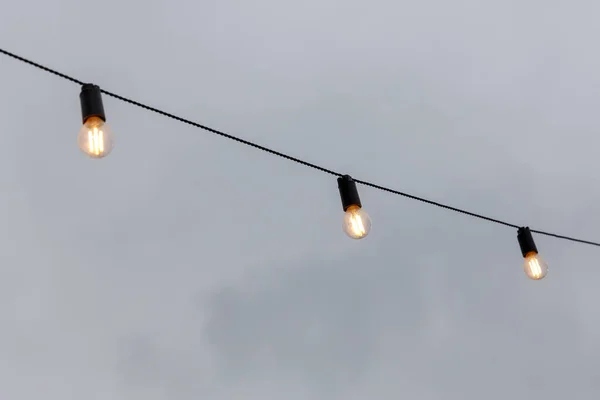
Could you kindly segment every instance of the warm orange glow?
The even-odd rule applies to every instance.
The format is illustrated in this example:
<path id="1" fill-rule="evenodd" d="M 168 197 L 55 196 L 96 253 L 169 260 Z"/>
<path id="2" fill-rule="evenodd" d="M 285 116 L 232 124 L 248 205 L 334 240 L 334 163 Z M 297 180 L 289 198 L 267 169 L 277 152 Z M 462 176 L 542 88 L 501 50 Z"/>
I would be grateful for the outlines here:
<path id="1" fill-rule="evenodd" d="M 78 141 L 80 149 L 85 153 L 93 158 L 101 158 L 109 154 L 112 149 L 112 136 L 108 127 L 103 120 L 97 117 L 90 117 L 85 123 L 78 136 Z"/>
<path id="2" fill-rule="evenodd" d="M 371 227 L 371 222 L 370 218 L 366 212 L 359 207 L 354 205 L 347 209 L 344 218 L 344 222 L 343 226 L 344 230 L 348 236 L 355 239 L 359 239 L 363 238 L 368 235 Z"/>
<path id="3" fill-rule="evenodd" d="M 548 267 L 544 260 L 535 252 L 531 252 L 526 255 L 524 265 L 524 270 L 528 277 L 534 280 L 539 280 L 543 278 L 547 275 Z"/>

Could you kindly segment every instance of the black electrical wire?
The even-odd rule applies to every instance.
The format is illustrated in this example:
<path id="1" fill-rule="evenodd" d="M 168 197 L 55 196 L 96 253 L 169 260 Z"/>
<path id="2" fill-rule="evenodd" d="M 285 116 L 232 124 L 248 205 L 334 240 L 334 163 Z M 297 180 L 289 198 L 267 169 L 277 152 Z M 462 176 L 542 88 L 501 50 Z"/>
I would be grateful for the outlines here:
<path id="1" fill-rule="evenodd" d="M 226 133 L 190 120 L 175 115 L 114 93 L 101 89 L 102 93 L 122 101 L 175 120 L 207 131 L 212 133 L 238 142 L 297 163 L 335 176 L 342 176 L 340 173 L 269 148 L 258 144 Z M 354 179 L 355 182 L 383 191 L 405 197 L 414 200 L 490 222 L 518 229 L 521 226 L 444 204 L 406 193 L 382 186 L 366 181 Z M 82 81 L 10 52 L 0 48 L 0 53 L 72 82 L 81 85 L 85 84 Z M 531 229 L 531 232 L 556 238 L 600 247 L 600 243 L 547 232 L 538 230 Z"/>
<path id="2" fill-rule="evenodd" d="M 32 61 L 0 48 L 0 52 L 8 56 L 20 61 L 28 64 L 65 79 L 77 84 L 81 85 L 85 84 L 83 82 L 67 75 L 54 70 Z"/>

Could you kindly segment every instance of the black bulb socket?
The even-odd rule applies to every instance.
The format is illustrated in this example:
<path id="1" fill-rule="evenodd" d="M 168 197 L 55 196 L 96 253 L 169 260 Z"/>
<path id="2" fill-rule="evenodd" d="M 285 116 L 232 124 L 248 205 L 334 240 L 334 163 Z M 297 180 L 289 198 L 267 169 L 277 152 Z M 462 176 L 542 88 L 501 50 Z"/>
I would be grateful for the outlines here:
<path id="1" fill-rule="evenodd" d="M 337 178 L 339 191 L 344 212 L 345 212 L 352 206 L 356 206 L 361 208 L 362 206 L 355 182 L 349 175 L 344 175 Z"/>
<path id="2" fill-rule="evenodd" d="M 82 119 L 84 124 L 89 118 L 96 117 L 100 118 L 102 121 L 106 121 L 106 118 L 99 86 L 92 84 L 84 84 L 81 89 L 80 98 L 82 115 Z"/>
<path id="3" fill-rule="evenodd" d="M 523 257 L 526 257 L 529 253 L 533 252 L 537 254 L 538 252 L 537 248 L 531 233 L 530 229 L 527 227 L 522 227 L 518 229 L 517 237 L 520 246 Z"/>

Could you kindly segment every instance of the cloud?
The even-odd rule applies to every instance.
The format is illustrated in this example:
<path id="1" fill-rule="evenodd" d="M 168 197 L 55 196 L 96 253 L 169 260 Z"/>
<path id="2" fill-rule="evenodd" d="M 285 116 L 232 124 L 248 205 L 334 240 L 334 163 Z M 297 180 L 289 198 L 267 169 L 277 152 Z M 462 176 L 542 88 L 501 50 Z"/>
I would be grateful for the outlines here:
<path id="1" fill-rule="evenodd" d="M 483 259 L 486 263 L 460 262 L 474 233 L 460 233 L 453 238 L 422 229 L 409 236 L 377 238 L 381 242 L 363 254 L 356 252 L 330 260 L 306 258 L 295 263 L 265 269 L 262 274 L 243 280 L 236 286 L 215 291 L 210 302 L 206 336 L 222 378 L 228 385 L 237 386 L 256 381 L 293 382 L 311 390 L 314 398 L 353 398 L 353 393 L 379 393 L 386 398 L 405 393 L 430 393 L 429 398 L 474 398 L 478 396 L 501 399 L 513 394 L 558 398 L 565 393 L 583 394 L 586 390 L 597 391 L 595 366 L 598 350 L 591 352 L 571 338 L 586 336 L 581 323 L 575 315 L 576 306 L 567 293 L 555 298 L 551 297 L 556 290 L 543 285 L 535 287 L 518 279 L 523 277 L 520 263 L 515 263 L 513 273 L 493 259 L 500 254 L 491 245 L 481 249 L 471 249 L 470 260 Z M 448 254 L 407 251 L 422 247 L 426 232 L 430 243 L 444 239 Z M 380 249 L 395 247 L 401 251 L 401 258 L 395 259 Z M 561 375 L 565 385 L 549 377 Z"/>
<path id="2" fill-rule="evenodd" d="M 0 56 L 0 131 L 4 153 L 0 160 L 0 234 L 5 245 L 0 253 L 0 398 L 13 400 L 90 398 L 117 399 L 388 399 L 598 399 L 600 314 L 596 310 L 599 275 L 597 249 L 536 235 L 536 241 L 551 270 L 543 282 L 529 282 L 523 275 L 515 231 L 360 186 L 364 206 L 373 219 L 373 230 L 365 241 L 349 241 L 340 230 L 341 212 L 335 179 L 108 98 L 104 104 L 116 137 L 115 151 L 99 163 L 80 155 L 75 139 L 80 125 L 78 86 Z M 0 15 L 2 46 L 107 89 L 345 173 L 512 222 L 594 239 L 600 222 L 600 191 L 597 184 L 599 58 L 596 53 L 598 4 L 588 0 L 552 5 L 538 1 L 370 2 L 368 8 L 356 1 L 249 2 L 231 1 L 173 2 L 154 0 L 138 4 L 106 0 L 100 8 L 82 1 L 65 0 L 53 5 L 16 3 Z"/>

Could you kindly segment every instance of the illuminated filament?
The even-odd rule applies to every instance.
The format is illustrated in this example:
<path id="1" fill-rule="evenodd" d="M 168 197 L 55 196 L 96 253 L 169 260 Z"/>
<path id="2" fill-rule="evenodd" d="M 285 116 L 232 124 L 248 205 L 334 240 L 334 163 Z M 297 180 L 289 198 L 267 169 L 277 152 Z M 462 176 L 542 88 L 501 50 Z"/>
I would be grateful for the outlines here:
<path id="1" fill-rule="evenodd" d="M 363 222 L 360 216 L 356 214 L 353 214 L 350 219 L 350 220 L 352 227 L 353 232 L 358 236 L 362 236 L 366 234 L 366 231 L 364 227 Z"/>
<path id="2" fill-rule="evenodd" d="M 530 258 L 528 262 L 531 273 L 534 278 L 539 278 L 543 276 L 542 268 L 539 263 L 538 258 L 534 256 Z"/>
<path id="3" fill-rule="evenodd" d="M 99 128 L 95 127 L 93 129 L 88 131 L 88 142 L 89 150 L 90 154 L 99 155 L 104 153 L 104 138 L 103 131 L 98 129 Z"/>

